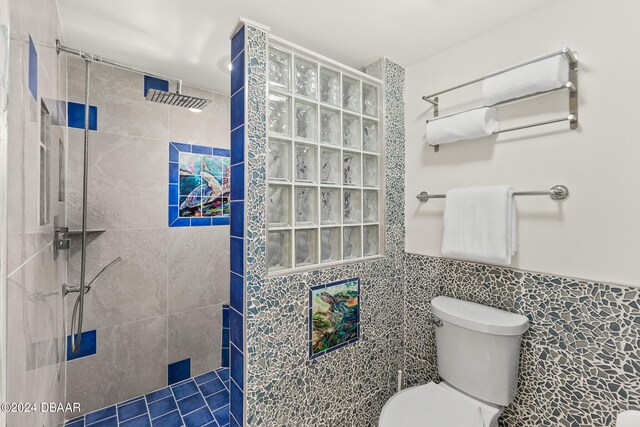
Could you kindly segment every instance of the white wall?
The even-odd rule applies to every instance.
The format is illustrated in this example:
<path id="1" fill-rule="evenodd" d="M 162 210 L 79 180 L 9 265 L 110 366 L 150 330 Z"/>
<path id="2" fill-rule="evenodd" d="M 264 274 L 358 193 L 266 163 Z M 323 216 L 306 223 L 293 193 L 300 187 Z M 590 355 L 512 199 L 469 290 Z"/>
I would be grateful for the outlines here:
<path id="1" fill-rule="evenodd" d="M 636 0 L 601 1 L 597 0 L 562 0 L 554 2 L 523 17 L 427 59 L 407 70 L 406 223 L 407 227 L 406 250 L 412 253 L 440 256 L 444 200 L 432 200 L 422 206 L 415 197 L 418 192 L 440 193 L 452 188 L 479 185 L 510 184 L 517 190 L 542 190 L 557 184 L 568 185 L 572 195 L 566 202 L 554 202 L 545 197 L 518 197 L 520 251 L 512 266 L 517 268 L 583 278 L 640 286 L 640 141 L 638 137 L 640 81 L 640 2 Z M 566 124 L 501 135 L 497 140 L 488 139 L 443 146 L 437 154 L 425 143 L 424 122 L 433 113 L 421 96 L 562 48 L 567 45 L 579 53 L 580 129 L 568 132 Z M 540 111 L 552 110 L 552 116 L 565 114 L 566 100 L 559 95 L 499 110 L 499 118 L 514 117 L 540 119 Z M 478 87 L 441 97 L 442 113 L 459 110 L 467 100 L 474 100 L 479 106 Z"/>

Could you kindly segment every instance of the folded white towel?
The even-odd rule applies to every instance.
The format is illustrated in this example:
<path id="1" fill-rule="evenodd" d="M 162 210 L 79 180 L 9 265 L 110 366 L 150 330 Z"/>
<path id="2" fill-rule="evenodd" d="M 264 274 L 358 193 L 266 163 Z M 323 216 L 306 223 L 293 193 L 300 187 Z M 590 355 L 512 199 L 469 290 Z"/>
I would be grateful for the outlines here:
<path id="1" fill-rule="evenodd" d="M 444 215 L 444 231 L 441 251 L 443 256 L 471 261 L 502 265 L 509 265 L 518 248 L 518 233 L 517 228 L 516 205 L 511 187 L 506 186 L 478 187 L 454 189 L 447 192 Z"/>
<path id="2" fill-rule="evenodd" d="M 471 139 L 479 138 L 488 136 L 498 129 L 498 123 L 496 120 L 496 112 L 494 108 L 479 108 L 433 120 L 428 122 L 426 128 L 427 140 L 430 145 L 436 145 Z"/>
<path id="3" fill-rule="evenodd" d="M 555 56 L 520 67 L 497 75 L 484 80 L 482 89 L 485 101 L 487 105 L 493 105 L 503 101 L 558 88 L 566 84 L 569 80 L 569 63 L 567 58 L 563 53 Z"/>
<path id="4" fill-rule="evenodd" d="M 632 410 L 620 413 L 617 417 L 616 424 L 617 427 L 640 427 L 640 411 Z"/>

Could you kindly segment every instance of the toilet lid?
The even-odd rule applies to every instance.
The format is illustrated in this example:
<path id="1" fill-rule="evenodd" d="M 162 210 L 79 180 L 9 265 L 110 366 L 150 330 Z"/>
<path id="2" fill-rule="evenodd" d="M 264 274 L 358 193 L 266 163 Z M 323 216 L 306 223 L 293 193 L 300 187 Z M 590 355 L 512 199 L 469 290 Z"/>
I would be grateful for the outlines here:
<path id="1" fill-rule="evenodd" d="M 482 411 L 480 404 L 454 390 L 440 386 L 434 383 L 427 384 L 406 389 L 393 396 L 385 405 L 380 416 L 379 427 L 485 427 Z"/>

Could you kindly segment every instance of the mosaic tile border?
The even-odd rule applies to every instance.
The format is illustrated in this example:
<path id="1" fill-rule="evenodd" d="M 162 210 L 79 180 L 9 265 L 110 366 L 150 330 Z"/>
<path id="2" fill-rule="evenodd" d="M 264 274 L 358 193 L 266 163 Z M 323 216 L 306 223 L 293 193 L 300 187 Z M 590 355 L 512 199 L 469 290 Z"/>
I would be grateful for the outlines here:
<path id="1" fill-rule="evenodd" d="M 619 412 L 640 407 L 640 289 L 500 267 L 411 254 L 405 256 L 405 387 L 438 379 L 434 329 L 420 321 L 430 314 L 429 301 L 439 294 L 476 302 L 525 315 L 530 319 L 530 327 L 523 337 L 518 392 L 513 403 L 506 408 L 499 421 L 500 426 L 548 427 L 555 426 L 611 426 Z"/>

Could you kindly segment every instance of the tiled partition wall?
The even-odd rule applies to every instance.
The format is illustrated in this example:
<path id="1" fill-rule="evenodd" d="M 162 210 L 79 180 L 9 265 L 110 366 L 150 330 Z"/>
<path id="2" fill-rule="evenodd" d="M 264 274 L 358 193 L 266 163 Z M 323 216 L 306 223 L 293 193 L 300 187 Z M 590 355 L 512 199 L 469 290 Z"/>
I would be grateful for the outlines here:
<path id="1" fill-rule="evenodd" d="M 437 380 L 436 352 L 434 328 L 423 321 L 431 315 L 429 301 L 439 294 L 472 301 L 525 315 L 530 319 L 530 327 L 523 339 L 518 393 L 514 401 L 505 411 L 500 420 L 500 426 L 576 426 L 612 426 L 618 413 L 627 409 L 640 409 L 640 289 L 467 262 L 407 254 L 405 284 L 405 387 Z"/>
<path id="2" fill-rule="evenodd" d="M 384 141 L 386 180 L 384 207 L 387 220 L 385 231 L 386 254 L 383 258 L 273 277 L 267 276 L 265 249 L 266 225 L 266 120 L 267 90 L 266 71 L 269 31 L 247 23 L 241 30 L 246 38 L 244 45 L 247 74 L 242 98 L 247 100 L 242 115 L 246 120 L 245 189 L 244 193 L 246 226 L 243 244 L 245 261 L 244 267 L 245 302 L 243 307 L 245 328 L 238 333 L 238 338 L 245 341 L 244 351 L 246 412 L 242 415 L 240 403 L 235 403 L 232 389 L 231 406 L 234 417 L 244 416 L 247 426 L 275 425 L 374 425 L 385 402 L 394 392 L 397 371 L 402 365 L 402 256 L 404 245 L 404 106 L 403 102 L 404 69 L 387 59 L 381 59 L 370 67 L 371 73 L 384 82 Z M 361 340 L 310 361 L 308 352 L 309 328 L 309 289 L 314 286 L 351 278 L 360 278 Z M 234 324 L 232 320 L 231 339 L 234 343 Z M 234 362 L 232 354 L 231 369 L 233 378 Z"/>
<path id="3" fill-rule="evenodd" d="M 92 67 L 90 101 L 93 117 L 90 137 L 88 228 L 103 231 L 90 233 L 87 252 L 87 279 L 92 279 L 102 267 L 119 256 L 123 259 L 100 278 L 86 296 L 84 330 L 96 332 L 96 353 L 67 363 L 67 401 L 81 402 L 84 413 L 165 387 L 167 383 L 208 372 L 221 366 L 221 343 L 223 332 L 223 303 L 229 302 L 229 228 L 223 193 L 222 203 L 211 203 L 195 188 L 210 179 L 218 181 L 224 191 L 225 175 L 228 189 L 228 168 L 221 159 L 229 147 L 229 97 L 184 85 L 184 93 L 210 99 L 212 103 L 201 112 L 145 101 L 145 88 L 154 87 L 175 90 L 175 82 L 158 81 L 139 74 L 95 63 Z M 79 229 L 81 224 L 83 143 L 82 116 L 69 111 L 69 224 L 71 229 Z M 69 101 L 78 103 L 80 112 L 84 111 L 84 62 L 78 58 L 69 56 Z M 72 237 L 69 282 L 77 285 L 79 276 L 80 238 Z M 67 297 L 69 317 L 76 294 Z M 199 196 L 189 198 L 190 191 Z"/>
<path id="4" fill-rule="evenodd" d="M 0 11 L 2 24 L 10 23 L 9 28 L 2 27 L 0 57 L 6 53 L 4 44 L 9 35 L 9 58 L 0 59 L 2 106 L 6 104 L 6 82 L 8 77 L 9 85 L 7 157 L 0 156 L 2 169 L 7 171 L 7 199 L 2 201 L 7 207 L 6 225 L 8 230 L 7 257 L 0 260 L 2 273 L 6 278 L 6 325 L 7 341 L 2 346 L 2 363 L 6 363 L 6 395 L 3 400 L 10 402 L 59 402 L 64 400 L 64 325 L 61 286 L 65 281 L 66 257 L 55 252 L 53 246 L 53 230 L 55 225 L 64 225 L 66 216 L 65 205 L 60 196 L 64 194 L 59 165 L 64 171 L 67 137 L 64 116 L 59 114 L 55 100 L 64 98 L 66 91 L 66 61 L 55 54 L 55 39 L 62 36 L 55 1 L 31 2 L 9 0 L 9 14 L 4 7 Z M 59 425 L 65 414 L 39 412 L 6 413 L 6 426 Z"/>

